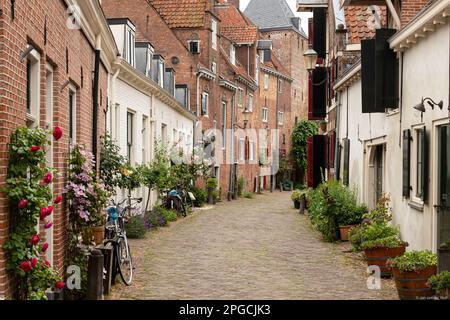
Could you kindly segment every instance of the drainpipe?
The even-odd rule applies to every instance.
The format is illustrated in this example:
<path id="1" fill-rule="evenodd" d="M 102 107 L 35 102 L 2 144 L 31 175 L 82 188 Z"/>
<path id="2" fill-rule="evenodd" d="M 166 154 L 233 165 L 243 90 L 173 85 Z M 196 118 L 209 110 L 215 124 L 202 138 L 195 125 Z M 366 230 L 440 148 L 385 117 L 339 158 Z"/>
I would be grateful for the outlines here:
<path id="1" fill-rule="evenodd" d="M 234 153 L 234 136 L 235 130 L 236 100 L 236 92 L 235 92 L 232 97 L 232 111 L 231 120 L 232 118 L 231 126 L 233 134 L 230 140 L 231 140 L 231 144 L 230 149 L 231 147 L 230 156 L 230 168 L 229 194 L 228 198 L 230 201 L 235 193 L 236 184 L 235 186 L 235 178 Z"/>
<path id="2" fill-rule="evenodd" d="M 100 36 L 97 36 L 97 41 L 95 53 L 94 79 L 93 84 L 93 132 L 92 137 L 93 153 L 96 159 L 97 160 L 98 148 L 98 125 L 99 91 L 99 84 L 100 68 L 101 40 Z M 94 165 L 95 170 L 97 170 L 97 166 L 98 160 Z"/>

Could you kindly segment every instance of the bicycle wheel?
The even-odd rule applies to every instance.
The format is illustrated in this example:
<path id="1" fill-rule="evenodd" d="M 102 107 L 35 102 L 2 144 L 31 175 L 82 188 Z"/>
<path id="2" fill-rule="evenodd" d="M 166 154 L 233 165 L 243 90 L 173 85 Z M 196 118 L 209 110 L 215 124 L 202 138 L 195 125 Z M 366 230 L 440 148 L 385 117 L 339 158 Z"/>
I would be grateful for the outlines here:
<path id="1" fill-rule="evenodd" d="M 126 286 L 130 286 L 132 282 L 133 278 L 133 269 L 131 253 L 128 242 L 126 238 L 119 238 L 117 245 L 117 262 L 118 270 L 122 280 Z"/>

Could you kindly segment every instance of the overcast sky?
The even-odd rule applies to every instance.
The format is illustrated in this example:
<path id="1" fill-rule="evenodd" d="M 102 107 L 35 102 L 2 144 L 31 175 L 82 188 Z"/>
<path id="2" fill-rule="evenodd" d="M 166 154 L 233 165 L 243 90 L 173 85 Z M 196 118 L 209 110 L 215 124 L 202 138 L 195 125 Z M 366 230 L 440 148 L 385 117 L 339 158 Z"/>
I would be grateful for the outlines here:
<path id="1" fill-rule="evenodd" d="M 296 10 L 296 0 L 287 0 L 288 3 L 292 9 L 293 13 L 302 18 L 302 27 L 303 29 L 306 33 L 307 35 L 308 27 L 308 22 L 307 18 L 312 17 L 312 13 L 297 13 Z M 250 0 L 240 0 L 241 6 L 241 10 L 244 11 L 248 4 L 249 4 Z M 259 0 L 255 0 L 257 1 Z"/>

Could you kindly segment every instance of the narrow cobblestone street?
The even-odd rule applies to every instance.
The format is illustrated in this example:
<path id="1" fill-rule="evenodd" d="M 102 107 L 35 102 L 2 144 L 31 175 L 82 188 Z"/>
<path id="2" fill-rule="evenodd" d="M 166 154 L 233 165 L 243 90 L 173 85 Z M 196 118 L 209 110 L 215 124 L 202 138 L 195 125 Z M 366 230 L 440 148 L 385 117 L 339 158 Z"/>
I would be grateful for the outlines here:
<path id="1" fill-rule="evenodd" d="M 210 210 L 197 213 L 168 227 L 152 233 L 144 240 L 132 241 L 132 251 L 135 257 L 136 270 L 133 287 L 116 286 L 110 299 L 397 299 L 395 287 L 391 280 L 383 280 L 381 290 L 368 290 L 366 283 L 365 264 L 360 255 L 349 252 L 350 246 L 346 244 L 328 244 L 320 240 L 320 235 L 313 231 L 306 217 L 300 215 L 292 208 L 288 193 L 278 193 L 261 195 L 252 200 L 244 199 L 230 203 L 225 202 Z"/>

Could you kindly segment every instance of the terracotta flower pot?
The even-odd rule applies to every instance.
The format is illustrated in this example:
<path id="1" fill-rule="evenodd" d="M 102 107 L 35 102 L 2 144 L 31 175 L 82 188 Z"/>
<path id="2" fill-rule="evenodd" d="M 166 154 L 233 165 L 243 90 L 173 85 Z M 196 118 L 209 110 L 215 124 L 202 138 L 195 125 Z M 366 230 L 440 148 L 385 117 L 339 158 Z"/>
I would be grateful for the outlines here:
<path id="1" fill-rule="evenodd" d="M 382 277 L 391 277 L 392 273 L 391 269 L 387 265 L 387 261 L 396 257 L 403 255 L 406 251 L 406 243 L 405 245 L 394 248 L 382 248 L 366 249 L 365 254 L 368 266 L 376 266 L 380 267 Z"/>
<path id="2" fill-rule="evenodd" d="M 83 239 L 83 243 L 86 245 L 90 245 L 94 242 L 97 246 L 98 245 L 102 244 L 105 238 L 105 227 L 103 226 L 100 226 L 96 227 L 87 227 L 83 229 L 82 237 Z"/>
<path id="3" fill-rule="evenodd" d="M 356 226 L 357 225 L 347 225 L 345 226 L 341 226 L 339 227 L 340 231 L 340 239 L 345 242 L 349 241 L 349 233 L 350 229 Z"/>
<path id="4" fill-rule="evenodd" d="M 430 277 L 437 274 L 437 266 L 431 266 L 423 270 L 417 272 L 409 271 L 402 271 L 397 268 L 392 268 L 393 273 L 399 297 L 402 300 L 413 300 L 424 299 L 433 297 L 435 293 L 427 284 Z"/>

